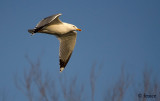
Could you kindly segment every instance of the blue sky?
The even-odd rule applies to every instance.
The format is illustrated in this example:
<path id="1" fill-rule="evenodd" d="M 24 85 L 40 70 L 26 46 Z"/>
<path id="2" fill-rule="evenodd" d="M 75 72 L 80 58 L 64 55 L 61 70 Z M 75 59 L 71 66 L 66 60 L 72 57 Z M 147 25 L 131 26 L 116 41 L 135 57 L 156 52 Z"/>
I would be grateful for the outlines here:
<path id="1" fill-rule="evenodd" d="M 59 18 L 65 22 L 71 23 L 82 29 L 82 31 L 78 32 L 77 41 L 74 51 L 70 60 L 67 66 L 64 71 L 65 75 L 72 77 L 76 75 L 83 81 L 90 71 L 92 64 L 96 61 L 97 64 L 103 64 L 104 67 L 101 75 L 106 78 L 105 85 L 107 81 L 111 81 L 108 85 L 112 84 L 119 74 L 122 64 L 125 64 L 125 70 L 131 74 L 136 74 L 134 78 L 139 77 L 146 63 L 156 75 L 160 70 L 160 5 L 160 0 L 137 0 L 131 1 L 121 0 L 123 1 L 115 0 L 101 0 L 95 1 L 87 0 L 82 0 L 78 1 L 74 0 L 63 1 L 61 0 L 57 1 L 51 0 L 0 0 L 0 10 L 1 14 L 0 19 L 1 24 L 0 25 L 1 30 L 0 31 L 1 36 L 0 41 L 0 90 L 7 89 L 11 96 L 15 96 L 15 99 L 17 99 L 19 93 L 15 94 L 14 92 L 16 89 L 14 84 L 13 75 L 16 73 L 22 77 L 24 69 L 28 69 L 29 64 L 25 58 L 25 55 L 28 55 L 32 61 L 36 61 L 39 56 L 41 59 L 41 64 L 42 70 L 51 72 L 55 78 L 64 74 L 59 74 L 59 58 L 58 54 L 59 50 L 59 43 L 56 37 L 50 35 L 44 34 L 37 34 L 31 37 L 27 30 L 31 28 L 34 28 L 37 23 L 42 19 L 53 14 L 62 13 L 63 15 Z M 23 99 L 23 96 L 20 98 Z"/>

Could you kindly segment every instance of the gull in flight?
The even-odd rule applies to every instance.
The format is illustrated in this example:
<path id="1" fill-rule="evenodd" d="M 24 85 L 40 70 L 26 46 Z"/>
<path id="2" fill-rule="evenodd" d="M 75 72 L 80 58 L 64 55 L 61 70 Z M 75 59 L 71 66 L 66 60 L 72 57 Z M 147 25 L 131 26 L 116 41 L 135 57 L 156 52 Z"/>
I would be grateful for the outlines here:
<path id="1" fill-rule="evenodd" d="M 33 35 L 36 33 L 45 33 L 49 34 L 54 35 L 57 37 L 60 42 L 59 54 L 59 58 L 60 72 L 62 72 L 67 64 L 71 56 L 73 50 L 75 46 L 77 33 L 76 31 L 81 31 L 81 29 L 79 29 L 74 25 L 60 21 L 59 16 L 63 15 L 61 14 L 56 14 L 45 18 L 38 23 L 34 29 L 30 29 L 27 31 Z"/>

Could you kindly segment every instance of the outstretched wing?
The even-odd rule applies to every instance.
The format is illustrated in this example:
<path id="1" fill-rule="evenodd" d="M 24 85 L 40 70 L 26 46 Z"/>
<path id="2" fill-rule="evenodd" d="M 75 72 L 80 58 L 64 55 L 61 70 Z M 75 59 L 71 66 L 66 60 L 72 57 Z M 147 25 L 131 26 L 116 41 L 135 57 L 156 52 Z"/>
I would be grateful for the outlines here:
<path id="1" fill-rule="evenodd" d="M 43 27 L 49 24 L 54 23 L 63 23 L 59 20 L 59 16 L 63 14 L 56 14 L 45 18 L 39 22 L 36 26 L 36 28 L 38 28 L 43 26 Z"/>
<path id="2" fill-rule="evenodd" d="M 73 50 L 75 46 L 76 40 L 77 32 L 73 31 L 68 33 L 67 32 L 66 36 L 64 36 L 58 37 L 58 38 L 60 42 L 59 57 L 60 67 L 60 71 L 61 73 L 67 64 L 71 56 Z"/>
<path id="3" fill-rule="evenodd" d="M 62 23 L 59 18 L 59 16 L 63 15 L 61 14 L 56 14 L 45 18 L 38 23 L 34 29 L 32 29 L 32 33 L 35 33 L 42 29 L 42 28 L 51 24 L 55 24 Z"/>

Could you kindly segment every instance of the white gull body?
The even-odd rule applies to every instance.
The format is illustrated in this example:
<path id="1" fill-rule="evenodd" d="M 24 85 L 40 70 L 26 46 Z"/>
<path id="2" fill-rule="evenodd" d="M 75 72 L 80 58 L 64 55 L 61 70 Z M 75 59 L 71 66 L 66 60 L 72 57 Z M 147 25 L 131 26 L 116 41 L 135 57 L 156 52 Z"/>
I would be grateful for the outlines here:
<path id="1" fill-rule="evenodd" d="M 81 31 L 81 29 L 79 29 L 74 25 L 67 23 L 65 23 L 59 20 L 59 16 L 63 14 L 55 14 L 57 15 L 53 15 L 45 18 L 38 23 L 34 29 L 29 29 L 28 32 L 32 33 L 32 35 L 35 33 L 45 33 L 49 34 L 54 35 L 58 38 L 60 42 L 59 55 L 60 68 L 60 72 L 62 72 L 67 64 L 70 58 L 75 45 L 76 41 L 77 32 L 75 31 Z"/>

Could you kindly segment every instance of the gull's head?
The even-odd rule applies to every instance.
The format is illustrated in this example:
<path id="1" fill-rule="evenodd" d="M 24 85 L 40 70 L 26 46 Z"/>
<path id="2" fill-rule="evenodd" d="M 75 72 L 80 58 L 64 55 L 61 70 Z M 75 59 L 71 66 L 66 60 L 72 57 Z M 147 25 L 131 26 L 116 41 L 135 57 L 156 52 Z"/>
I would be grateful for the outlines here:
<path id="1" fill-rule="evenodd" d="M 72 25 L 73 30 L 76 31 L 80 31 L 82 30 L 78 28 L 74 25 Z"/>
<path id="2" fill-rule="evenodd" d="M 67 23 L 64 23 L 65 26 L 68 26 L 66 28 L 72 31 L 81 31 L 81 29 L 77 28 L 75 25 Z"/>

